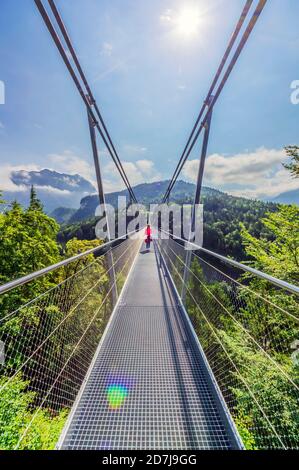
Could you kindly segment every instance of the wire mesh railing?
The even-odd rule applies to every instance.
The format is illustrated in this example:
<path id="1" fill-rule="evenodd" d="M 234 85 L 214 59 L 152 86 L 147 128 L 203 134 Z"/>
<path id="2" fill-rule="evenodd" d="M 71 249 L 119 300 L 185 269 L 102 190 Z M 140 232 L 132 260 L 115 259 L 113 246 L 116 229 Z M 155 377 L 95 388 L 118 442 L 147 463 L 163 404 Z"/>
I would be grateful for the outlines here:
<path id="1" fill-rule="evenodd" d="M 113 288 L 117 285 L 120 292 L 140 245 L 140 240 L 137 236 L 110 245 L 108 244 L 60 263 L 58 268 L 50 269 L 42 276 L 33 275 L 32 279 L 14 287 L 7 291 L 5 285 L 0 300 L 0 342 L 1 346 L 0 383 L 0 449 L 50 449 L 55 446 L 68 414 L 82 384 L 102 335 L 107 325 L 114 306 Z M 40 294 L 32 298 L 32 293 L 40 290 Z"/>
<path id="2" fill-rule="evenodd" d="M 270 277 L 261 273 L 254 274 L 250 268 L 202 249 L 193 245 L 191 251 L 185 250 L 183 240 L 159 237 L 158 242 L 161 254 L 179 293 L 183 295 L 183 302 L 228 408 L 247 449 L 299 449 L 299 306 L 296 286 L 278 287 L 279 281 L 271 282 Z"/>

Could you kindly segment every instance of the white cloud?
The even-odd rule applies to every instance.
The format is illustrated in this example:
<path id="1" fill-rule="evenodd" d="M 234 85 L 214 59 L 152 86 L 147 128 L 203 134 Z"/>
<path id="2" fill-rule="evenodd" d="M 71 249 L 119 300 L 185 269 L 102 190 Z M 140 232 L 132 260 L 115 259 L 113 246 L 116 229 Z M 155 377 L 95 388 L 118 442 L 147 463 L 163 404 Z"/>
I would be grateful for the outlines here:
<path id="1" fill-rule="evenodd" d="M 146 153 L 148 149 L 146 147 L 137 145 L 130 144 L 126 144 L 123 146 L 123 150 L 126 155 L 130 156 L 134 156 Z"/>
<path id="2" fill-rule="evenodd" d="M 101 55 L 110 56 L 112 55 L 113 47 L 113 45 L 112 44 L 108 42 L 104 42 L 102 46 L 101 53 Z"/>
<path id="3" fill-rule="evenodd" d="M 45 168 L 55 171 L 72 175 L 78 174 L 88 180 L 94 185 L 94 167 L 85 160 L 70 151 L 66 150 L 60 154 L 50 154 L 44 160 L 48 163 L 44 166 L 32 164 L 16 165 L 4 164 L 0 166 L 0 190 L 5 191 L 16 191 L 21 192 L 27 190 L 26 186 L 19 186 L 14 184 L 11 180 L 11 174 L 15 171 L 23 171 L 25 179 L 28 171 L 39 171 Z M 55 191 L 52 187 L 47 188 L 43 186 L 44 191 Z"/>
<path id="4" fill-rule="evenodd" d="M 288 161 L 284 150 L 276 149 L 269 149 L 262 147 L 253 152 L 247 152 L 236 154 L 232 156 L 226 156 L 219 154 L 212 154 L 207 159 L 205 169 L 205 184 L 210 185 L 226 190 L 232 194 L 250 197 L 265 198 L 275 196 L 283 192 L 299 188 L 299 181 L 291 178 L 290 173 L 282 167 L 282 162 Z M 198 169 L 198 160 L 193 160 L 186 163 L 183 172 L 184 176 L 192 181 L 196 181 Z"/>
<path id="5" fill-rule="evenodd" d="M 74 198 L 74 193 L 68 190 L 55 188 L 52 186 L 42 186 L 36 185 L 34 186 L 38 193 L 41 191 L 44 193 L 48 193 L 52 194 L 59 195 L 62 197 L 67 196 L 73 196 Z M 28 187 L 25 187 L 25 190 L 28 191 Z"/>
<path id="6" fill-rule="evenodd" d="M 93 166 L 89 164 L 86 160 L 76 155 L 72 151 L 66 150 L 59 154 L 49 154 L 48 159 L 51 165 L 53 170 L 66 173 L 73 175 L 78 174 L 91 181 L 93 181 L 94 177 L 94 170 Z"/>
<path id="7" fill-rule="evenodd" d="M 78 174 L 90 181 L 96 186 L 94 179 L 94 167 L 85 160 L 68 150 L 61 153 L 51 154 L 46 157 L 47 164 L 47 168 L 55 171 L 72 175 Z M 140 183 L 147 182 L 152 182 L 161 179 L 161 175 L 156 170 L 152 161 L 147 159 L 139 159 L 134 162 L 124 161 L 122 163 L 131 185 L 133 186 Z M 38 165 L 18 165 L 16 166 L 7 164 L 0 167 L 0 190 L 20 192 L 29 190 L 26 186 L 17 186 L 11 180 L 11 173 L 14 171 L 24 171 L 24 178 L 29 171 L 39 171 L 46 167 Z M 103 175 L 105 190 L 107 192 L 112 192 L 118 190 L 123 189 L 124 185 L 113 162 L 111 160 L 103 169 Z M 145 153 L 147 149 L 143 147 L 133 146 L 129 146 L 128 150 L 134 153 Z M 48 188 L 44 187 L 41 188 L 45 191 L 60 192 L 50 187 Z M 99 155 L 107 157 L 107 153 L 104 149 Z"/>
<path id="8" fill-rule="evenodd" d="M 272 178 L 266 179 L 261 182 L 258 186 L 251 188 L 237 189 L 233 189 L 229 191 L 231 194 L 236 195 L 253 198 L 260 198 L 265 199 L 275 197 L 280 194 L 286 192 L 298 189 L 299 192 L 299 183 L 298 179 L 291 178 L 289 173 L 286 169 L 281 169 L 276 172 Z"/>
<path id="9" fill-rule="evenodd" d="M 4 125 L 0 120 L 0 129 L 4 129 Z"/>
<path id="10" fill-rule="evenodd" d="M 143 173 L 146 174 L 152 174 L 154 171 L 154 162 L 149 160 L 138 160 L 136 163 L 137 168 Z"/>
<path id="11" fill-rule="evenodd" d="M 14 184 L 11 180 L 11 173 L 14 171 L 20 171 L 24 170 L 25 172 L 32 171 L 37 171 L 41 169 L 38 166 L 34 165 L 18 165 L 16 166 L 7 164 L 3 164 L 0 168 L 0 190 L 3 191 L 14 191 L 21 192 L 29 189 L 24 186 L 19 186 Z"/>
<path id="12" fill-rule="evenodd" d="M 160 19 L 162 22 L 169 23 L 173 22 L 173 10 L 169 9 L 166 10 L 160 15 Z"/>
<path id="13" fill-rule="evenodd" d="M 182 173 L 185 177 L 193 182 L 196 182 L 199 164 L 199 161 L 197 160 L 191 160 L 186 162 L 183 168 Z"/>
<path id="14" fill-rule="evenodd" d="M 283 150 L 269 149 L 262 147 L 253 152 L 249 153 L 249 152 L 237 154 L 229 157 L 217 154 L 210 155 L 207 160 L 206 171 L 206 177 L 217 184 L 222 182 L 243 184 L 250 183 L 256 183 L 258 177 L 259 181 L 260 181 L 266 177 L 270 177 L 273 173 L 278 163 L 279 169 L 282 162 L 286 160 L 286 157 Z"/>
<path id="15" fill-rule="evenodd" d="M 123 167 L 125 171 L 129 181 L 132 186 L 142 183 L 147 182 L 147 183 L 161 180 L 161 175 L 157 171 L 154 166 L 154 162 L 150 160 L 139 160 L 135 162 L 130 162 L 126 161 L 122 162 Z M 117 170 L 113 162 L 109 162 L 104 168 L 104 184 L 106 192 L 111 192 L 119 190 L 124 188 L 124 184 L 121 179 Z"/>
<path id="16" fill-rule="evenodd" d="M 23 181 L 30 180 L 29 172 L 34 171 L 38 171 L 42 170 L 42 167 L 35 165 L 13 165 L 5 164 L 0 167 L 0 191 L 15 192 L 21 193 L 24 192 L 28 192 L 28 186 L 24 185 L 17 185 L 11 180 L 11 176 L 13 172 L 20 172 L 22 177 Z M 38 190 L 41 190 L 45 193 L 61 194 L 62 196 L 73 194 L 68 190 L 62 190 L 51 186 L 47 186 L 35 184 L 35 188 Z M 65 179 L 68 184 L 72 184 L 67 177 Z"/>

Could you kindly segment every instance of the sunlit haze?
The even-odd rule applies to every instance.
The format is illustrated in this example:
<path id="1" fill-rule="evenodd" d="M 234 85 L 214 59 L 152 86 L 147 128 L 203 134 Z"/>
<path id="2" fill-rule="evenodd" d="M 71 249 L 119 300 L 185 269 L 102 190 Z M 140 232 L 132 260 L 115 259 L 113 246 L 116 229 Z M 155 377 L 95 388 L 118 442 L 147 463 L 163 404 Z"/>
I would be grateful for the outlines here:
<path id="1" fill-rule="evenodd" d="M 85 73 L 132 185 L 170 178 L 174 170 L 244 6 L 244 0 L 96 0 L 56 1 Z M 291 82 L 298 80 L 299 2 L 294 0 L 274 0 L 268 2 L 235 67 L 232 72 L 214 111 L 203 184 L 237 195 L 272 199 L 282 192 L 299 189 L 299 184 L 282 165 L 284 158 L 283 147 L 298 142 L 298 120 L 299 106 L 291 103 Z M 0 188 L 4 191 L 18 190 L 9 176 L 13 170 L 37 170 L 48 168 L 68 174 L 79 174 L 94 183 L 95 177 L 86 116 L 79 96 L 32 0 L 1 0 L 0 82 L 5 83 L 6 103 L 0 106 Z M 105 190 L 111 192 L 123 187 L 114 165 L 99 138 L 99 145 Z M 199 138 L 180 177 L 195 183 L 201 143 Z M 16 25 L 16 10 L 20 20 Z"/>
<path id="2" fill-rule="evenodd" d="M 185 8 L 180 11 L 177 18 L 177 26 L 179 34 L 181 34 L 185 36 L 190 36 L 195 34 L 198 32 L 200 25 L 200 20 L 201 20 L 199 11 L 196 9 L 189 8 Z"/>

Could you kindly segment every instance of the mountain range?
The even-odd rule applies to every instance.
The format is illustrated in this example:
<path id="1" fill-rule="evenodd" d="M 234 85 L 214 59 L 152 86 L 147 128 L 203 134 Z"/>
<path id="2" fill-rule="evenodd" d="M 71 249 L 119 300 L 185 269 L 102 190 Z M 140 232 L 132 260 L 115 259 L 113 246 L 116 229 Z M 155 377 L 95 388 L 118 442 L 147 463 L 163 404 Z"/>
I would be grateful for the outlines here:
<path id="1" fill-rule="evenodd" d="M 31 171 L 21 170 L 11 172 L 10 177 L 12 189 L 8 191 L 3 190 L 3 196 L 6 201 L 11 202 L 15 200 L 25 206 L 28 205 L 29 199 L 30 187 L 34 185 L 39 198 L 43 204 L 45 211 L 50 212 L 61 206 L 68 208 L 78 208 L 82 198 L 91 193 L 95 193 L 95 189 L 92 183 L 78 174 L 73 175 L 62 173 L 47 169 L 39 171 Z"/>
<path id="2" fill-rule="evenodd" d="M 162 198 L 168 186 L 169 180 L 139 184 L 133 188 L 134 192 L 139 203 L 147 206 L 150 204 L 161 203 Z M 84 197 L 81 201 L 80 208 L 70 216 L 67 222 L 74 223 L 87 220 L 95 216 L 96 209 L 99 204 L 99 200 L 97 195 L 91 195 Z M 195 185 L 181 180 L 177 182 L 172 191 L 170 201 L 179 203 L 182 202 L 188 203 L 193 201 L 195 190 Z M 107 194 L 105 198 L 106 202 L 116 208 L 118 201 L 118 197 L 126 197 L 129 202 L 127 189 Z M 202 195 L 221 194 L 221 192 L 211 188 L 204 187 L 202 191 Z"/>
<path id="3" fill-rule="evenodd" d="M 220 253 L 232 256 L 236 259 L 245 260 L 246 256 L 242 243 L 240 223 L 244 224 L 254 236 L 262 236 L 267 238 L 269 234 L 262 222 L 267 213 L 277 209 L 277 204 L 233 196 L 211 188 L 203 187 L 201 201 L 204 205 L 204 246 Z M 79 239 L 91 240 L 95 238 L 95 230 L 96 222 L 95 213 L 98 203 L 98 197 L 94 195 L 82 199 L 80 208 L 73 213 L 64 208 L 59 208 L 52 214 L 62 224 L 58 239 L 63 246 L 69 240 L 75 237 Z M 170 181 L 162 181 L 146 184 L 141 184 L 132 188 L 139 202 L 147 205 L 151 202 L 159 203 Z M 178 180 L 172 192 L 170 201 L 180 203 L 193 203 L 195 185 Z M 115 206 L 117 202 L 117 197 L 126 195 L 126 191 L 120 191 L 106 195 L 106 202 Z"/>
<path id="4" fill-rule="evenodd" d="M 299 190 L 297 189 L 296 189 L 281 194 L 272 199 L 272 202 L 283 204 L 295 204 L 299 205 Z"/>
<path id="5" fill-rule="evenodd" d="M 15 199 L 27 207 L 28 203 L 31 184 L 35 186 L 38 196 L 44 205 L 44 209 L 57 220 L 61 227 L 57 240 L 63 245 L 72 238 L 85 239 L 95 239 L 95 212 L 98 205 L 98 198 L 95 187 L 87 180 L 78 174 L 72 175 L 46 169 L 39 171 L 15 171 L 11 173 L 11 183 L 12 191 L 4 191 L 4 199 L 9 202 Z M 211 188 L 203 187 L 201 200 L 204 204 L 204 246 L 210 249 L 242 261 L 248 259 L 242 243 L 240 223 L 249 229 L 253 236 L 272 237 L 262 221 L 268 212 L 277 210 L 277 203 L 298 203 L 298 191 L 290 191 L 276 197 L 275 203 L 266 201 L 254 200 L 233 196 Z M 138 201 L 143 204 L 160 203 L 170 181 L 165 180 L 151 183 L 138 184 L 133 189 Z M 176 183 L 172 191 L 170 201 L 180 203 L 192 203 L 195 191 L 195 185 L 181 180 Z M 116 207 L 119 196 L 128 196 L 127 190 L 106 194 L 106 202 Z"/>
<path id="6" fill-rule="evenodd" d="M 47 169 L 37 171 L 28 171 L 24 170 L 14 171 L 10 175 L 12 190 L 2 192 L 4 199 L 9 202 L 16 200 L 23 205 L 27 207 L 29 200 L 29 194 L 31 185 L 35 186 L 38 195 L 44 206 L 45 211 L 52 214 L 59 223 L 70 222 L 79 222 L 93 217 L 98 203 L 98 198 L 96 194 L 96 189 L 91 182 L 78 174 L 73 175 L 62 173 Z M 169 181 L 157 181 L 159 182 L 139 184 L 133 188 L 139 202 L 145 204 L 160 202 L 162 197 L 168 185 Z M 192 202 L 194 194 L 195 188 L 194 184 L 180 181 L 175 186 L 171 195 L 171 200 L 177 202 Z M 289 204 L 294 203 L 299 205 L 299 190 L 288 191 L 268 200 L 269 202 Z M 110 193 L 106 195 L 106 202 L 115 206 L 117 203 L 118 196 L 128 196 L 127 190 Z M 210 188 L 203 188 L 203 194 L 225 194 Z"/>

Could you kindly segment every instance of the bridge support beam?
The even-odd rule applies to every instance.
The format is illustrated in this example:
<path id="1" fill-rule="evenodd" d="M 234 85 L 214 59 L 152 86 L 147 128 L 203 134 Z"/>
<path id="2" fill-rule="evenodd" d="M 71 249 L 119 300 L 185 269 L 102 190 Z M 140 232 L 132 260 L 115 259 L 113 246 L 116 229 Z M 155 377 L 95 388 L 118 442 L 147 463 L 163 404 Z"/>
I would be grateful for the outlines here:
<path id="1" fill-rule="evenodd" d="M 211 108 L 206 121 L 203 141 L 199 166 L 197 178 L 196 189 L 192 212 L 191 219 L 189 239 L 188 241 L 191 241 L 191 236 L 193 232 L 194 234 L 197 212 L 198 206 L 200 203 L 201 192 L 204 172 L 206 158 L 208 146 L 210 131 L 213 108 Z M 181 293 L 182 302 L 185 303 L 186 291 L 186 286 L 188 282 L 189 276 L 189 272 L 191 264 L 192 258 L 192 251 L 187 249 L 186 253 L 185 264 L 184 269 L 183 282 Z M 209 107 L 213 100 L 213 96 L 211 96 L 208 105 Z"/>
<path id="2" fill-rule="evenodd" d="M 95 124 L 87 108 L 88 120 L 94 163 L 97 182 L 99 201 L 101 205 L 104 209 L 107 227 L 107 242 L 111 241 L 110 239 L 110 235 L 109 220 L 107 215 L 105 199 L 101 172 L 100 167 L 98 151 L 95 130 Z M 110 278 L 112 285 L 112 295 L 113 305 L 115 305 L 118 297 L 118 290 L 116 280 L 113 258 L 112 252 L 111 248 L 107 253 L 108 266 Z"/>

